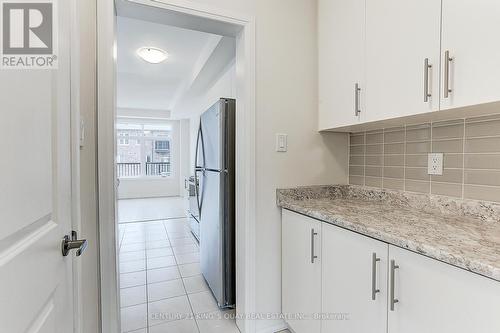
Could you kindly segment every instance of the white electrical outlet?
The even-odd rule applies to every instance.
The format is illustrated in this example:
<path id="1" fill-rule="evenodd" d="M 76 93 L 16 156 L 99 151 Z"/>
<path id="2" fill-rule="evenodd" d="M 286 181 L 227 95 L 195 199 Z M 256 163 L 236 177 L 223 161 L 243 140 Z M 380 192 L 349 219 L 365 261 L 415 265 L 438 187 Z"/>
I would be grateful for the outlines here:
<path id="1" fill-rule="evenodd" d="M 286 152 L 287 150 L 287 134 L 278 134 L 280 133 L 276 134 L 276 151 L 279 152 Z"/>
<path id="2" fill-rule="evenodd" d="M 429 154 L 428 155 L 428 174 L 431 175 L 442 175 L 443 173 L 443 153 L 431 153 Z"/>

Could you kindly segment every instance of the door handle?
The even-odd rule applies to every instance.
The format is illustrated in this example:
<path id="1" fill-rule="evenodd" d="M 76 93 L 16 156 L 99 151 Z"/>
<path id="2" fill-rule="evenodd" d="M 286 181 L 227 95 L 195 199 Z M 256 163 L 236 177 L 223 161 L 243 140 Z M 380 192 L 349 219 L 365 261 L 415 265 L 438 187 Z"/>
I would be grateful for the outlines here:
<path id="1" fill-rule="evenodd" d="M 361 88 L 360 88 L 358 83 L 356 83 L 355 86 L 355 116 L 357 117 L 361 113 L 360 106 L 360 96 Z"/>
<path id="2" fill-rule="evenodd" d="M 86 239 L 80 239 L 82 240 L 77 239 L 77 235 L 76 231 L 72 231 L 71 236 L 67 235 L 64 236 L 61 247 L 62 247 L 62 255 L 67 257 L 70 251 L 75 249 L 77 250 L 76 255 L 76 256 L 80 256 L 86 249 L 88 245 L 88 243 Z"/>
<path id="3" fill-rule="evenodd" d="M 314 259 L 316 259 L 319 257 L 314 254 L 314 250 L 315 244 L 314 246 L 315 240 L 315 236 L 319 234 L 313 229 L 311 229 L 311 263 L 314 263 Z"/>
<path id="4" fill-rule="evenodd" d="M 376 300 L 376 294 L 380 292 L 380 290 L 376 288 L 377 284 L 377 262 L 380 262 L 381 259 L 376 257 L 378 256 L 374 252 L 372 255 L 372 300 Z"/>
<path id="5" fill-rule="evenodd" d="M 395 304 L 399 302 L 399 300 L 395 298 L 395 270 L 399 268 L 399 267 L 400 266 L 395 264 L 395 260 L 391 260 L 390 265 L 390 311 L 394 311 L 395 305 Z"/>
<path id="6" fill-rule="evenodd" d="M 450 53 L 448 49 L 446 52 L 445 50 L 445 57 L 444 62 L 445 60 L 444 69 L 444 98 L 448 98 L 450 93 L 452 92 L 452 88 L 451 90 L 449 86 L 450 84 L 450 64 L 453 60 L 453 59 L 450 55 Z"/>
<path id="7" fill-rule="evenodd" d="M 429 63 L 429 59 L 427 58 L 425 58 L 424 63 L 424 102 L 428 102 L 429 98 L 433 95 L 429 92 L 429 72 L 432 67 L 433 66 Z"/>

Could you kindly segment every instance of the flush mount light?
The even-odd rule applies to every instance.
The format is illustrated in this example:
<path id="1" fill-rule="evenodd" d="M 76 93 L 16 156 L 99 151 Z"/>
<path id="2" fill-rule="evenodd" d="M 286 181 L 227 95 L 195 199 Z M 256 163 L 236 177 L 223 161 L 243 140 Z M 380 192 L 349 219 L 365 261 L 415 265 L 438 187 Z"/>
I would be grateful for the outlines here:
<path id="1" fill-rule="evenodd" d="M 160 63 L 166 60 L 168 56 L 167 52 L 161 49 L 152 47 L 142 47 L 137 50 L 137 54 L 140 58 L 149 63 L 156 64 Z"/>

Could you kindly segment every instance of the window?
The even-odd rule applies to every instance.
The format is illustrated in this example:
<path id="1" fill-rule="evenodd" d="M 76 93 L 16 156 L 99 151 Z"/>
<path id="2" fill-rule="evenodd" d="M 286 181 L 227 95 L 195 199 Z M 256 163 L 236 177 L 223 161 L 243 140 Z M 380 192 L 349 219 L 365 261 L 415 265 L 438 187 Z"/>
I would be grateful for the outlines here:
<path id="1" fill-rule="evenodd" d="M 167 124 L 144 122 L 146 123 L 134 122 L 118 122 L 117 127 L 117 173 L 119 177 L 160 176 L 167 177 L 172 175 L 171 160 L 171 145 L 172 129 L 171 125 Z"/>

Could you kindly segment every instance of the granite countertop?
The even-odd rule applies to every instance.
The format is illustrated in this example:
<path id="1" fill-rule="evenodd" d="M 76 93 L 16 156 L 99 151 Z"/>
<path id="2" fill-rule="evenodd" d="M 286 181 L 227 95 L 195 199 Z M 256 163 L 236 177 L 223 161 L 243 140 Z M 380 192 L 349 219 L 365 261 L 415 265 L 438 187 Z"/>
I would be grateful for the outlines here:
<path id="1" fill-rule="evenodd" d="M 433 195 L 415 194 L 399 191 L 374 189 L 352 185 L 312 186 L 277 190 L 277 205 L 282 207 L 328 223 L 336 225 L 399 247 L 407 249 L 487 277 L 500 281 L 500 204 L 470 200 L 465 200 Z"/>

